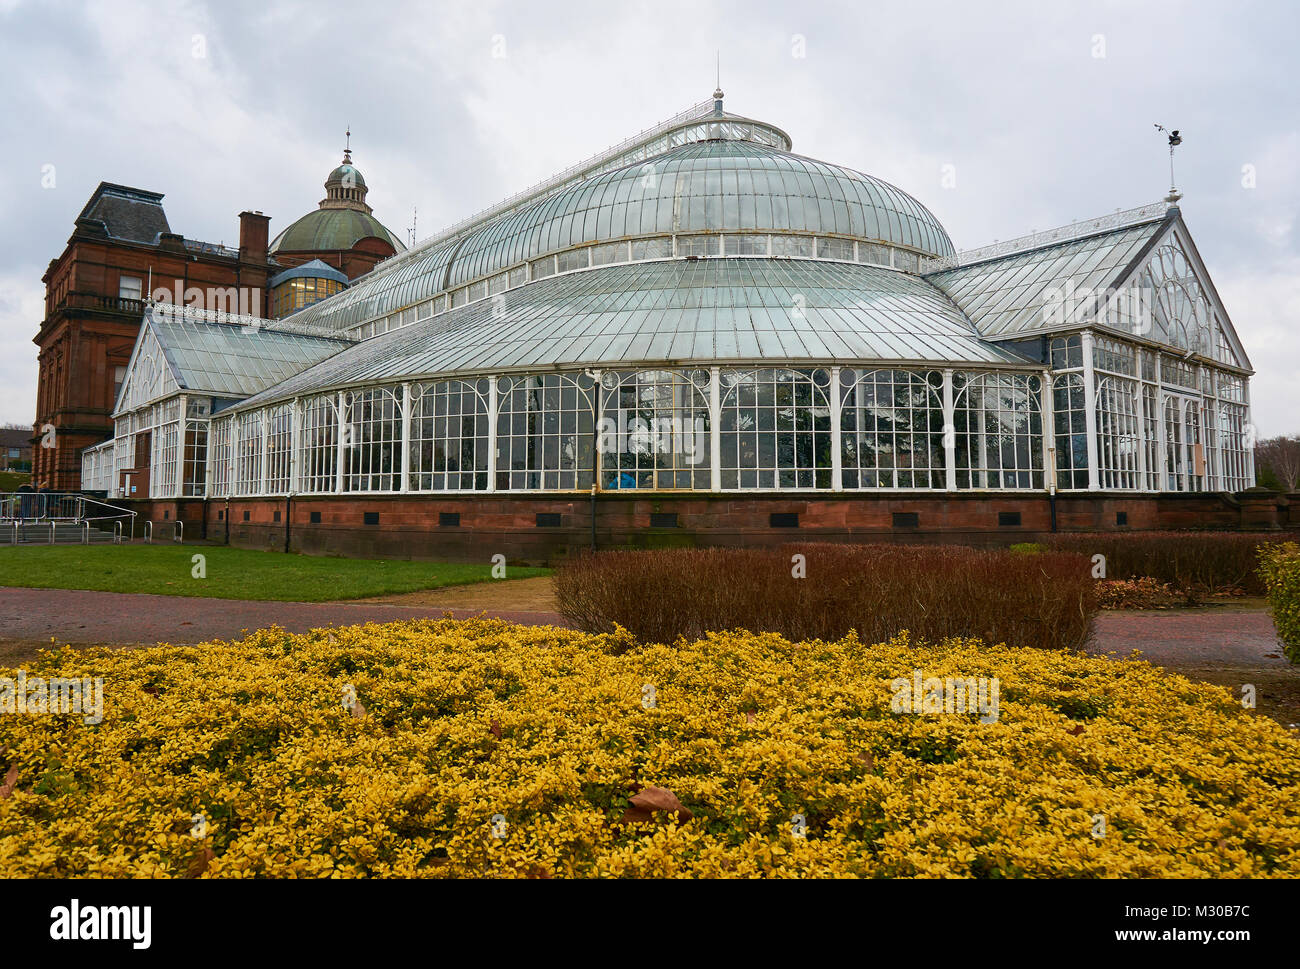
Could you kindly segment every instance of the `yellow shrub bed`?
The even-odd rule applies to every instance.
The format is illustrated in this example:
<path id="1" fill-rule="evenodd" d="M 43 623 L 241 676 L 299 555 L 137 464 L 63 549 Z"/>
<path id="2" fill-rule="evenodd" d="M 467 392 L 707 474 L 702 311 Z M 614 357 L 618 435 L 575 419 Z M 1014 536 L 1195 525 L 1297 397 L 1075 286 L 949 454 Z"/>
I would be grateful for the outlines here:
<path id="1" fill-rule="evenodd" d="M 1224 688 L 1198 684 L 1147 664 L 951 641 L 922 647 L 907 640 L 792 644 L 777 636 L 728 633 L 674 646 L 637 646 L 620 637 L 481 621 L 440 620 L 292 634 L 272 629 L 238 642 L 114 652 L 65 650 L 43 654 L 28 674 L 105 677 L 105 717 L 97 727 L 72 716 L 5 714 L 0 719 L 0 876 L 19 876 L 821 876 L 1251 876 L 1300 874 L 1300 741 L 1278 724 L 1244 710 Z M 892 714 L 893 680 L 918 670 L 936 677 L 998 677 L 1001 716 L 990 724 L 969 713 Z M 653 784 L 671 790 L 691 814 L 624 822 L 630 796 Z M 342 700 L 351 686 L 360 702 L 348 710 Z"/>

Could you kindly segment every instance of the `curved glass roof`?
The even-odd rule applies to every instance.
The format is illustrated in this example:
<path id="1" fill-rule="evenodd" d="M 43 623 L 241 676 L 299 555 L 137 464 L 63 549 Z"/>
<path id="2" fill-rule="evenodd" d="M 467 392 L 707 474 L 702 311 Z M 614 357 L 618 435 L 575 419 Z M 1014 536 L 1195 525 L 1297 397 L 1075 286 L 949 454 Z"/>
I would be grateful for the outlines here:
<path id="1" fill-rule="evenodd" d="M 905 247 L 936 258 L 951 255 L 954 250 L 947 233 L 930 211 L 905 192 L 876 178 L 751 141 L 718 139 L 686 144 L 641 163 L 595 176 L 490 219 L 483 226 L 361 277 L 350 290 L 305 310 L 316 324 L 342 330 L 546 254 L 586 244 L 656 235 L 699 232 L 769 232 L 841 236 Z"/>
<path id="2" fill-rule="evenodd" d="M 836 363 L 881 365 L 1036 366 L 1011 350 L 983 340 L 963 313 L 937 287 L 914 275 L 846 263 L 755 258 L 631 263 L 546 278 L 501 294 L 500 299 L 481 301 L 359 343 L 241 404 L 240 408 L 352 385 L 460 374 L 585 368 Z"/>
<path id="3" fill-rule="evenodd" d="M 871 177 L 750 142 L 718 140 L 690 144 L 644 164 L 601 175 L 546 198 L 535 205 L 494 221 L 464 240 L 447 284 L 455 286 L 544 254 L 589 243 L 667 233 L 769 231 L 840 235 L 906 246 L 934 256 L 952 252 L 952 242 L 932 214 L 903 191 Z"/>

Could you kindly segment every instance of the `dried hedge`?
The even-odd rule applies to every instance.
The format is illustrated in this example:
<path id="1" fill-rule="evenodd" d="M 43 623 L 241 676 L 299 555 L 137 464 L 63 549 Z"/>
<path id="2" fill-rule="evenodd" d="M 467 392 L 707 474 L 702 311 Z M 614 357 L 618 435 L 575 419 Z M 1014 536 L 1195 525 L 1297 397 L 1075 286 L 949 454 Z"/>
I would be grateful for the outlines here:
<path id="1" fill-rule="evenodd" d="M 773 549 L 708 549 L 589 552 L 565 563 L 553 578 L 561 615 L 579 629 L 600 633 L 622 626 L 642 642 L 667 642 L 735 628 L 778 633 L 792 640 L 837 640 L 854 630 L 863 641 L 884 641 L 907 629 L 915 639 L 968 637 L 1026 647 L 1079 649 L 1089 640 L 1098 606 L 1088 558 L 1058 551 L 1034 555 L 952 546 L 807 544 Z M 806 577 L 795 578 L 798 555 L 805 556 Z"/>
<path id="2" fill-rule="evenodd" d="M 1190 599 L 1234 591 L 1256 596 L 1264 595 L 1264 587 L 1258 572 L 1258 553 L 1261 548 L 1282 540 L 1271 535 L 1227 532 L 1181 532 L 1169 531 L 1116 534 L 1066 534 L 1051 536 L 1044 543 L 1050 550 L 1079 553 L 1089 558 L 1099 554 L 1106 557 L 1106 579 L 1117 580 L 1148 578 L 1169 584 Z"/>

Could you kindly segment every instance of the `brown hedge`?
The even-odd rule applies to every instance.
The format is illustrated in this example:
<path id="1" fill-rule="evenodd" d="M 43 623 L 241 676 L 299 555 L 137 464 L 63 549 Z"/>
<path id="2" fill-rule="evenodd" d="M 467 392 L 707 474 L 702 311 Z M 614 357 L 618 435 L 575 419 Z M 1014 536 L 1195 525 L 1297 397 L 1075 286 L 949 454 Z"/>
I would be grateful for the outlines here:
<path id="1" fill-rule="evenodd" d="M 1117 534 L 1066 534 L 1051 536 L 1043 543 L 1047 549 L 1082 554 L 1090 559 L 1097 554 L 1105 556 L 1106 578 L 1112 580 L 1149 578 L 1168 583 L 1189 599 L 1237 590 L 1250 595 L 1263 596 L 1265 591 L 1258 570 L 1260 547 L 1284 540 L 1280 537 L 1261 534 L 1226 532 L 1176 532 L 1170 531 Z"/>
<path id="2" fill-rule="evenodd" d="M 937 641 L 947 637 L 974 637 L 986 642 L 1045 648 L 1081 648 L 1088 640 L 1099 607 L 1087 557 L 1055 551 L 1032 555 L 955 546 L 809 544 L 770 549 L 688 549 L 586 553 L 564 563 L 553 578 L 561 614 L 579 629 L 606 633 L 621 625 L 642 642 L 668 642 L 734 628 L 779 633 L 793 640 L 837 640 L 853 629 L 864 642 L 886 641 L 905 628 L 919 639 Z M 805 556 L 806 578 L 793 577 L 795 555 Z"/>

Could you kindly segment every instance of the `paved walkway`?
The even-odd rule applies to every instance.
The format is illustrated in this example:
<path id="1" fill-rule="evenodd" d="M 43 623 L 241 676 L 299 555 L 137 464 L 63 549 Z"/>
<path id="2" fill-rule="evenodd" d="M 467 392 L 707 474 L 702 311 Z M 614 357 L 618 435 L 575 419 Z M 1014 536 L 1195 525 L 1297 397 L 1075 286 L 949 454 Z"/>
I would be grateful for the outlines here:
<path id="1" fill-rule="evenodd" d="M 84 591 L 0 587 L 0 640 L 47 642 L 52 637 L 62 643 L 128 644 L 165 642 L 179 644 L 240 637 L 241 632 L 278 625 L 294 633 L 319 627 L 440 617 L 449 610 L 457 619 L 480 614 L 477 610 L 401 606 L 379 603 L 330 603 L 268 602 Z M 560 618 L 550 613 L 481 610 L 491 615 L 523 624 L 558 624 Z"/>
<path id="2" fill-rule="evenodd" d="M 1282 653 L 1271 617 L 1265 612 L 1225 611 L 1221 612 L 1103 612 L 1098 619 L 1095 644 L 1087 650 L 1092 653 L 1116 652 L 1121 658 L 1136 649 L 1141 650 L 1142 658 L 1159 665 L 1186 667 L 1201 666 L 1259 668 L 1291 666 Z"/>
<path id="3" fill-rule="evenodd" d="M 480 614 L 477 610 L 367 602 L 304 603 L 272 602 L 0 587 L 0 640 L 48 642 L 121 644 L 166 642 L 181 644 L 238 637 L 244 631 L 278 625 L 295 633 L 326 626 L 440 617 L 448 610 L 458 618 Z M 1103 613 L 1098 620 L 1096 641 L 1089 652 L 1127 654 L 1138 648 L 1153 663 L 1172 666 L 1288 667 L 1278 645 L 1271 619 L 1263 612 Z M 549 612 L 485 609 L 486 614 L 525 624 L 562 624 L 559 616 Z"/>

